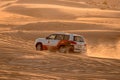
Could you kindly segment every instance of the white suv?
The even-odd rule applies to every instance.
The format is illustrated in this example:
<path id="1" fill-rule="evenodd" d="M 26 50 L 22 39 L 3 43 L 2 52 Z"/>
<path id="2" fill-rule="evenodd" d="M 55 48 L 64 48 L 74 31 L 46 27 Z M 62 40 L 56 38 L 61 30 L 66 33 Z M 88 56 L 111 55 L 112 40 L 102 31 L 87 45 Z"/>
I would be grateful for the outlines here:
<path id="1" fill-rule="evenodd" d="M 86 42 L 84 38 L 80 35 L 67 33 L 55 33 L 53 34 L 52 34 L 45 38 L 39 38 L 35 40 L 35 44 L 36 50 L 42 51 L 43 50 L 49 50 L 50 49 L 61 52 L 61 53 L 74 52 L 86 53 L 87 49 L 86 46 Z"/>

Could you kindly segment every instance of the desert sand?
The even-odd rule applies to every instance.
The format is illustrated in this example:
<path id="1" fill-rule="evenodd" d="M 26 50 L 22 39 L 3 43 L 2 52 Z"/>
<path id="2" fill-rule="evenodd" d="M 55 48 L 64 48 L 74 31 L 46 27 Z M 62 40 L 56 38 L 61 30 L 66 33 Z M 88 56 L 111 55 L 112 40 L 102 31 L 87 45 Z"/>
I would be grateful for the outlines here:
<path id="1" fill-rule="evenodd" d="M 0 0 L 0 80 L 120 80 L 120 0 Z M 47 51 L 42 51 L 40 52 L 35 50 L 34 43 L 35 39 L 39 37 L 44 37 L 55 32 L 66 32 L 79 34 L 84 36 L 87 42 L 87 46 L 88 50 L 87 54 L 83 55 L 82 54 L 70 53 L 66 54 Z"/>

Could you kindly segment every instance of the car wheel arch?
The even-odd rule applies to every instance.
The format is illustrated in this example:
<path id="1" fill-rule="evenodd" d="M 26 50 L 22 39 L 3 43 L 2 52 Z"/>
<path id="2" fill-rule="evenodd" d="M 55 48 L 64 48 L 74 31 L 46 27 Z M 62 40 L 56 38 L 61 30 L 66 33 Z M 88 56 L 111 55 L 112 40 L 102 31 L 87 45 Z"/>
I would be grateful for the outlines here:
<path id="1" fill-rule="evenodd" d="M 65 45 L 59 45 L 58 49 L 62 46 L 67 46 Z"/>
<path id="2" fill-rule="evenodd" d="M 41 44 L 43 50 L 43 46 L 42 42 L 38 42 L 36 45 L 37 48 L 37 45 Z"/>

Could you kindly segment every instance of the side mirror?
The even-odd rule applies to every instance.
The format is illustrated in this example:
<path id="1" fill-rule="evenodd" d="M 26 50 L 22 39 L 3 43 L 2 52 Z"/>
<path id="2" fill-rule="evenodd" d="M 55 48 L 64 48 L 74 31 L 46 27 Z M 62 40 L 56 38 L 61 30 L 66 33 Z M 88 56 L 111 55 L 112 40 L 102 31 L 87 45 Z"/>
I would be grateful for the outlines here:
<path id="1" fill-rule="evenodd" d="M 46 37 L 46 39 L 49 39 L 49 37 Z"/>

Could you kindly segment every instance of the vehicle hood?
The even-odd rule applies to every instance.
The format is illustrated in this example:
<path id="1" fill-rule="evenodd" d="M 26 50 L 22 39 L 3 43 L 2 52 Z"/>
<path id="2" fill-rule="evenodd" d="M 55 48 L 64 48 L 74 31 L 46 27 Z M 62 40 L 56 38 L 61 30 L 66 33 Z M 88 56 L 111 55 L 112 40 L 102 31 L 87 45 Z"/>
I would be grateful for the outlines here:
<path id="1" fill-rule="evenodd" d="M 45 38 L 38 38 L 35 40 L 35 44 L 38 42 L 42 42 L 46 40 Z"/>

